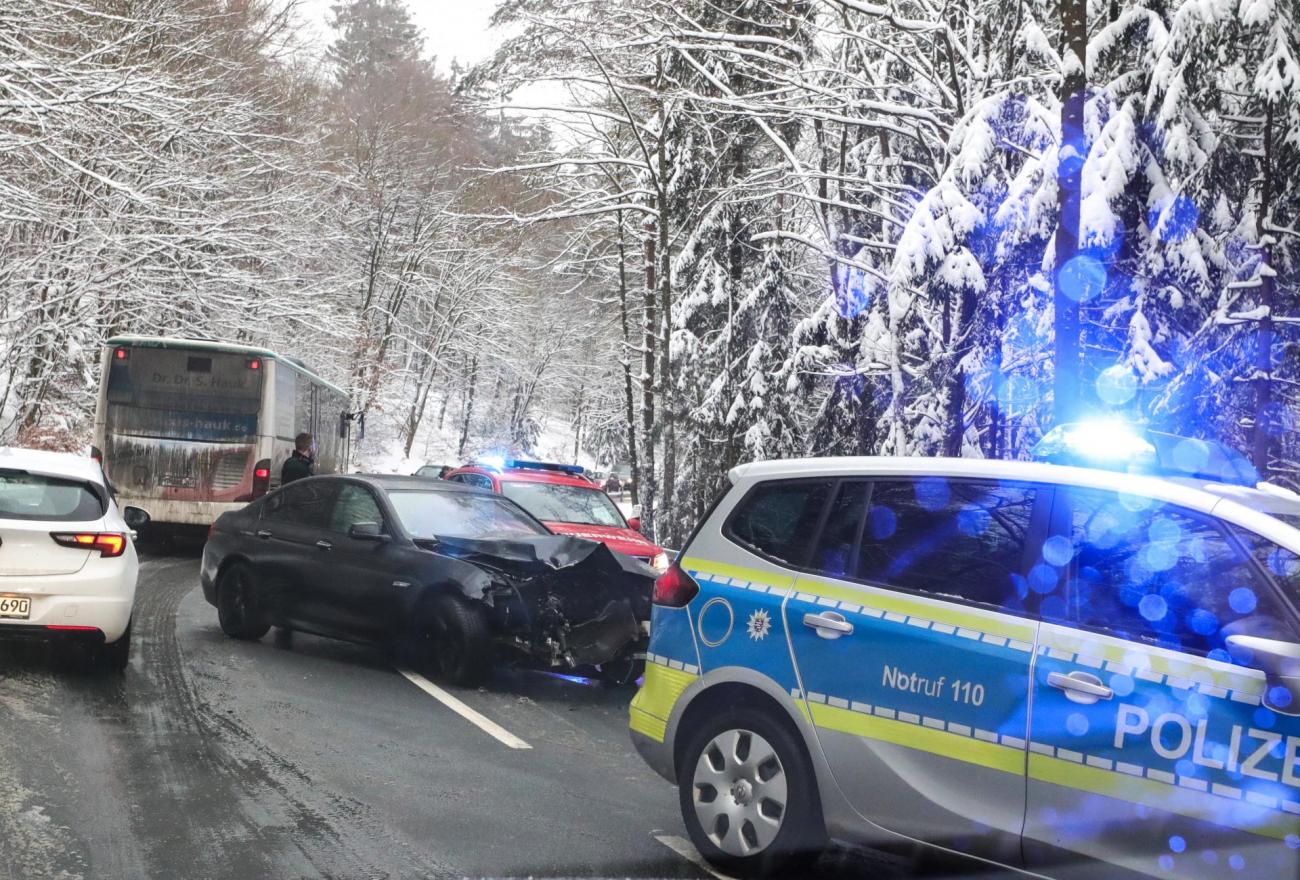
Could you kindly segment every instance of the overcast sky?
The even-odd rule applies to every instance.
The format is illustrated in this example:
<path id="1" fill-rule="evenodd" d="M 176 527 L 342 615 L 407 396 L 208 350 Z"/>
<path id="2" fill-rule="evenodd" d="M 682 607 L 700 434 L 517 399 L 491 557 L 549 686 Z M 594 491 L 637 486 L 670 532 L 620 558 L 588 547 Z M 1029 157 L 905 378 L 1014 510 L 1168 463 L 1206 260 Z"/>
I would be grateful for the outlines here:
<path id="1" fill-rule="evenodd" d="M 499 0 L 406 0 L 406 6 L 411 11 L 413 20 L 422 29 L 428 54 L 437 56 L 440 69 L 446 70 L 453 57 L 466 66 L 487 58 L 502 41 L 499 33 L 488 28 L 488 21 Z M 321 46 L 327 45 L 334 36 L 328 24 L 331 17 L 330 8 L 337 0 L 304 0 L 302 8 L 304 18 L 319 31 Z"/>

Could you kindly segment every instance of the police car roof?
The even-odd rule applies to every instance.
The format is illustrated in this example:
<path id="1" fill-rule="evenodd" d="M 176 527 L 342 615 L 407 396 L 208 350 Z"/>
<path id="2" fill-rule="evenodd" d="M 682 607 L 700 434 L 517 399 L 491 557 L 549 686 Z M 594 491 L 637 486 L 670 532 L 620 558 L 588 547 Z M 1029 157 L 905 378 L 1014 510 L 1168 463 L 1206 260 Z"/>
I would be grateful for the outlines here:
<path id="1" fill-rule="evenodd" d="M 0 469 L 20 470 L 47 476 L 59 476 L 103 485 L 104 481 L 99 463 L 90 457 L 70 453 L 45 451 L 14 447 L 0 447 Z"/>
<path id="2" fill-rule="evenodd" d="M 1223 500 L 1261 512 L 1300 515 L 1300 497 L 1277 487 L 1254 488 L 1180 477 L 1169 477 L 1049 463 L 984 459 L 932 457 L 827 457 L 758 462 L 738 466 L 729 473 L 732 484 L 748 483 L 756 480 L 821 476 L 916 476 L 953 477 L 1047 483 L 1108 490 L 1156 499 L 1209 513 Z"/>

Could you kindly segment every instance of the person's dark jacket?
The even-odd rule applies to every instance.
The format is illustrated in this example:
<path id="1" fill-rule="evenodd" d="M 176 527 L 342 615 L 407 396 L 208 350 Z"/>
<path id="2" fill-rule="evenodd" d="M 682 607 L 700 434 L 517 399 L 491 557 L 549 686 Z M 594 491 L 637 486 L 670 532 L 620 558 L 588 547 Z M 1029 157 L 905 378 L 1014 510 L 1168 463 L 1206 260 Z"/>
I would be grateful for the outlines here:
<path id="1" fill-rule="evenodd" d="M 314 472 L 314 459 L 295 450 L 291 457 L 285 461 L 282 467 L 281 486 L 296 480 L 312 476 Z"/>

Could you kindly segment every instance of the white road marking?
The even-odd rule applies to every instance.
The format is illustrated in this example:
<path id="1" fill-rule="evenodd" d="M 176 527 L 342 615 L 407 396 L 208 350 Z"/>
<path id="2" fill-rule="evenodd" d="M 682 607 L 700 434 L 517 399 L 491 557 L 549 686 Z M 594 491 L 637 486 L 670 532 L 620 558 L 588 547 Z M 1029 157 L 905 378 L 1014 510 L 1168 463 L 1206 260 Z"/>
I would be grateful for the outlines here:
<path id="1" fill-rule="evenodd" d="M 398 669 L 400 673 L 423 691 L 508 747 L 514 749 L 532 749 L 531 745 L 508 731 L 472 708 L 454 696 L 435 685 L 417 673 L 404 669 Z"/>
<path id="2" fill-rule="evenodd" d="M 663 834 L 652 834 L 653 838 L 719 880 L 732 880 L 732 878 L 712 868 L 688 840 L 675 836 Z"/>

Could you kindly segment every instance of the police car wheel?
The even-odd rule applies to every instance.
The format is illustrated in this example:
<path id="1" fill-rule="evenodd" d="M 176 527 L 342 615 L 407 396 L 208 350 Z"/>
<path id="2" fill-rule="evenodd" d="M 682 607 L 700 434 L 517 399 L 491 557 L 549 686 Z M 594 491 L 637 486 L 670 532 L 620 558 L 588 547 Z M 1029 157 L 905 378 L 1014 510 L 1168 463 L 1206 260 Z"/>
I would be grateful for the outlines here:
<path id="1" fill-rule="evenodd" d="M 709 721 L 698 730 L 684 753 L 678 776 L 680 808 L 691 840 L 706 859 L 730 875 L 748 877 L 766 877 L 791 871 L 797 861 L 817 854 L 824 837 L 813 773 L 794 735 L 759 711 L 737 708 Z"/>

